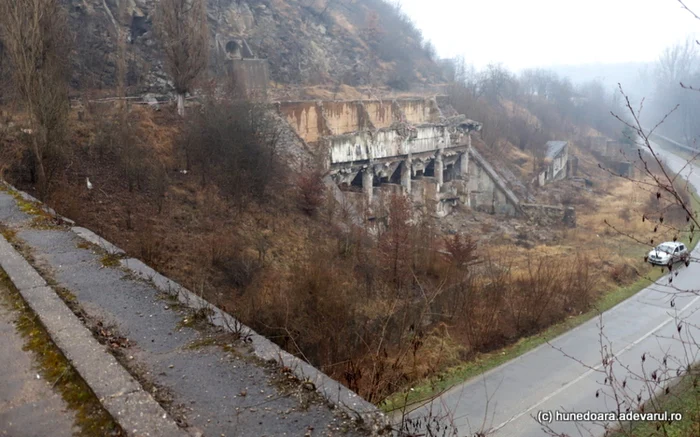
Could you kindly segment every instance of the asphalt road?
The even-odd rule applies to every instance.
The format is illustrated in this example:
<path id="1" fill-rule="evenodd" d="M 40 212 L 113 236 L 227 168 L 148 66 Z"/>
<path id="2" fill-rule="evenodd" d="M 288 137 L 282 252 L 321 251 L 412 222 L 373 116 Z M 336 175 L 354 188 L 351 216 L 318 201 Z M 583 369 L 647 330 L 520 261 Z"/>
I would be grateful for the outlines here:
<path id="1" fill-rule="evenodd" d="M 674 288 L 662 284 L 668 284 L 668 275 L 626 301 L 562 336 L 474 379 L 455 387 L 430 403 L 412 412 L 411 417 L 419 417 L 432 411 L 432 415 L 447 416 L 458 429 L 460 436 L 473 435 L 482 429 L 498 437 L 555 435 L 588 436 L 603 436 L 606 422 L 562 421 L 553 420 L 544 427 L 536 420 L 540 412 L 608 412 L 617 410 L 614 393 L 629 395 L 634 402 L 639 393 L 645 401 L 649 396 L 648 385 L 633 375 L 650 375 L 654 372 L 675 377 L 677 368 L 699 360 L 698 347 L 678 338 L 687 339 L 688 333 L 700 339 L 700 294 L 691 291 L 700 289 L 700 261 L 680 269 L 673 281 Z M 700 192 L 700 167 L 685 167 L 686 161 L 657 146 L 658 152 L 674 172 L 680 171 Z M 617 381 L 627 380 L 624 389 L 613 390 L 604 384 L 606 376 L 600 345 L 604 345 L 615 354 L 613 369 Z M 683 325 L 679 335 L 677 325 L 680 319 L 696 326 Z M 700 250 L 695 250 L 692 257 L 700 260 Z M 663 357 L 667 357 L 667 366 L 663 365 Z"/>

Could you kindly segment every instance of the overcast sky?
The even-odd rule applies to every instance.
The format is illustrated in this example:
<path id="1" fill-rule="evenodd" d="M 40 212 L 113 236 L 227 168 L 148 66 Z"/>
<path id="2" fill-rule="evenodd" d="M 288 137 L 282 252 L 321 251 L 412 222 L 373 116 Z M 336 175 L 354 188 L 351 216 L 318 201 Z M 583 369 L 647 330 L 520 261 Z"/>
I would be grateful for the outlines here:
<path id="1" fill-rule="evenodd" d="M 423 31 L 424 36 L 433 41 L 441 57 L 464 56 L 467 62 L 481 68 L 491 62 L 500 62 L 513 71 L 536 66 L 623 62 L 656 60 L 664 48 L 682 40 L 690 34 L 697 38 L 700 34 L 700 21 L 682 9 L 677 0 L 401 0 L 403 9 Z M 687 0 L 686 4 L 700 16 L 700 0 Z"/>

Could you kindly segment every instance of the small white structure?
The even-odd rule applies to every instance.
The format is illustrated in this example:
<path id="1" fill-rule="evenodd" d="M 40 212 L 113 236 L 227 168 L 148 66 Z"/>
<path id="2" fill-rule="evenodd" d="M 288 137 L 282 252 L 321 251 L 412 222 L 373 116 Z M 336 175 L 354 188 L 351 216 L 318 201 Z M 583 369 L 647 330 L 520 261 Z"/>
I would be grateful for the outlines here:
<path id="1" fill-rule="evenodd" d="M 566 141 L 550 141 L 546 143 L 545 167 L 543 171 L 539 174 L 538 179 L 539 185 L 542 186 L 554 180 L 563 179 L 567 177 L 567 165 L 569 158 L 568 147 L 569 143 Z"/>

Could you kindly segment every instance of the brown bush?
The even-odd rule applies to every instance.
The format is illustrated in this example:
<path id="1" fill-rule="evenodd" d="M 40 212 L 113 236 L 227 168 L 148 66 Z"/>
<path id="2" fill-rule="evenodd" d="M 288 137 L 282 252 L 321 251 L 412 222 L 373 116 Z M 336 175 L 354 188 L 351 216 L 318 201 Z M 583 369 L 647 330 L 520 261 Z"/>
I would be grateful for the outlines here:
<path id="1" fill-rule="evenodd" d="M 185 156 L 187 169 L 198 171 L 203 187 L 213 181 L 241 211 L 253 199 L 259 203 L 269 200 L 272 187 L 280 187 L 285 181 L 285 174 L 278 155 L 278 147 L 279 129 L 264 106 L 251 103 L 247 101 L 208 97 L 197 112 L 192 111 L 185 124 L 178 144 Z"/>
<path id="2" fill-rule="evenodd" d="M 610 270 L 610 277 L 616 284 L 620 285 L 624 285 L 630 282 L 634 278 L 638 277 L 638 272 L 632 265 L 623 262 L 614 264 Z"/>
<path id="3" fill-rule="evenodd" d="M 677 199 L 669 193 L 660 191 L 650 193 L 647 201 L 644 207 L 644 213 L 647 219 L 655 222 L 678 227 L 684 226 L 687 222 L 688 215 L 684 208 L 684 204 L 688 210 L 692 210 L 692 206 L 689 193 L 685 187 L 674 187 L 675 192 L 680 200 Z"/>
<path id="4" fill-rule="evenodd" d="M 308 215 L 315 215 L 320 207 L 323 205 L 326 199 L 326 188 L 323 179 L 322 171 L 314 170 L 312 171 L 304 172 L 298 177 L 297 186 L 299 193 L 299 197 L 298 204 L 300 209 Z"/>

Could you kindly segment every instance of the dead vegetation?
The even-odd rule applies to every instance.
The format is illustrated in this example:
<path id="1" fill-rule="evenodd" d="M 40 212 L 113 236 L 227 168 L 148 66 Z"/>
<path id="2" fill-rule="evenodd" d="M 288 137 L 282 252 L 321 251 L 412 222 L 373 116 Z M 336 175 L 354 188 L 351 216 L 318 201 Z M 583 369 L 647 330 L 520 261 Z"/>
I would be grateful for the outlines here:
<path id="1" fill-rule="evenodd" d="M 25 140 L 30 144 L 23 156 L 34 182 L 43 196 L 47 195 L 56 176 L 65 164 L 65 152 L 69 106 L 68 95 L 68 60 L 70 49 L 70 40 L 66 13 L 58 0 L 23 0 L 15 2 L 3 2 L 0 6 L 0 37 L 3 47 L 3 53 L 11 62 L 12 82 L 17 96 L 28 116 L 28 128 Z"/>
<path id="2" fill-rule="evenodd" d="M 596 296 L 612 284 L 627 284 L 636 277 L 626 267 L 637 253 L 611 254 L 593 233 L 608 232 L 604 219 L 619 220 L 620 200 L 627 194 L 618 187 L 603 197 L 593 192 L 568 199 L 573 204 L 589 203 L 591 215 L 580 214 L 581 229 L 546 231 L 549 240 L 526 249 L 500 233 L 501 220 L 491 223 L 483 213 L 480 225 L 469 225 L 449 237 L 432 221 L 415 219 L 405 198 L 396 195 L 386 198 L 387 222 L 376 225 L 376 238 L 367 227 L 358 227 L 325 192 L 318 172 L 309 171 L 301 179 L 289 178 L 275 154 L 278 133 L 265 127 L 255 106 L 212 100 L 190 114 L 183 124 L 173 112 L 131 107 L 126 123 L 119 123 L 121 115 L 85 107 L 82 122 L 74 118 L 72 161 L 51 198 L 60 213 L 66 214 L 239 317 L 242 321 L 376 403 L 404 387 L 479 354 L 499 348 L 590 308 Z M 139 156 L 139 167 L 132 169 L 130 156 Z M 95 188 L 88 191 L 84 181 L 88 174 Z M 478 238 L 488 235 L 494 240 L 490 243 Z M 17 180 L 27 188 L 31 180 Z"/>
<path id="3" fill-rule="evenodd" d="M 574 185 L 553 190 L 552 203 L 584 207 L 579 230 L 543 229 L 521 223 L 511 235 L 502 230 L 506 221 L 482 214 L 447 237 L 431 219 L 415 217 L 408 199 L 396 194 L 384 199 L 384 220 L 359 227 L 325 190 L 322 172 L 311 168 L 299 176 L 290 175 L 279 154 L 280 130 L 265 107 L 238 99 L 212 86 L 183 120 L 169 108 L 158 111 L 121 104 L 116 108 L 88 103 L 66 119 L 71 141 L 65 144 L 53 187 L 41 195 L 59 212 L 111 240 L 145 262 L 238 317 L 243 322 L 340 381 L 370 401 L 379 403 L 394 392 L 482 353 L 502 347 L 589 309 L 597 296 L 612 284 L 627 284 L 640 269 L 628 267 L 637 254 L 627 245 L 611 252 L 609 242 L 620 242 L 610 232 L 620 220 L 627 225 L 630 218 L 618 212 L 630 204 L 623 190 L 630 187 L 601 177 L 589 192 L 580 193 Z M 513 180 L 527 181 L 538 169 L 543 142 L 555 135 L 569 135 L 575 123 L 556 111 L 557 94 L 544 98 L 518 94 L 518 86 L 510 74 L 493 66 L 474 88 L 467 82 L 455 88 L 452 102 L 457 110 L 486 123 L 481 147 L 513 173 Z M 38 183 L 26 158 L 37 135 L 22 136 L 14 131 L 16 140 L 3 142 L 2 156 L 11 159 L 5 175 L 29 190 Z M 370 32 L 378 54 L 391 43 L 378 28 Z M 582 169 L 593 175 L 593 156 L 582 154 Z M 546 196 L 527 184 L 520 184 L 527 194 Z M 645 208 L 664 208 L 668 205 L 648 205 L 646 197 L 640 200 Z M 400 57 L 383 62 L 411 62 Z M 105 266 L 117 262 L 104 258 Z M 529 241 L 539 234 L 543 241 Z"/>

